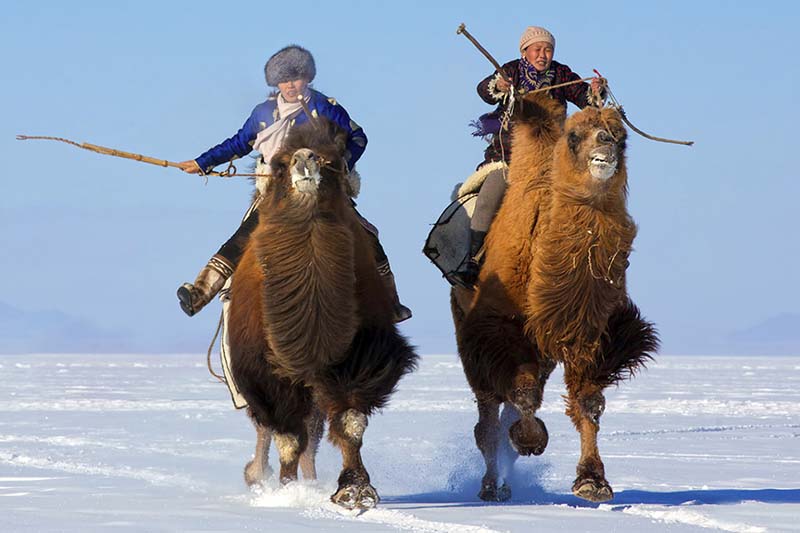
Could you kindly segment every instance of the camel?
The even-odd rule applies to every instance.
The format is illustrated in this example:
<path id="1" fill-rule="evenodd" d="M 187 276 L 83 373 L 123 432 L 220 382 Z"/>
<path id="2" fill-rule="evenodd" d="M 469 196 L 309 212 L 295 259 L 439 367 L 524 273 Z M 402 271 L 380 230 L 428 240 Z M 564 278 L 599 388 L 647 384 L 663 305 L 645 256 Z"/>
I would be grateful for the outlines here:
<path id="1" fill-rule="evenodd" d="M 459 353 L 469 385 L 476 396 L 479 417 L 474 436 L 487 466 L 478 497 L 488 501 L 501 501 L 511 497 L 511 488 L 499 476 L 498 459 L 513 461 L 520 455 L 540 455 L 549 443 L 546 426 L 535 414 L 541 405 L 544 385 L 557 364 L 562 363 L 567 390 L 566 411 L 580 435 L 580 457 L 572 490 L 577 497 L 596 502 L 613 499 L 597 445 L 600 418 L 606 405 L 602 390 L 632 376 L 657 351 L 658 339 L 653 325 L 645 320 L 626 293 L 625 273 L 636 227 L 626 210 L 627 178 L 625 163 L 626 132 L 615 109 L 586 108 L 567 119 L 564 106 L 542 94 L 525 97 L 517 105 L 506 196 L 487 236 L 484 262 L 475 290 L 454 287 L 450 296 Z"/>
<path id="2" fill-rule="evenodd" d="M 371 508 L 380 500 L 359 454 L 369 416 L 386 404 L 401 377 L 415 368 L 417 355 L 393 323 L 393 304 L 378 274 L 372 244 L 346 192 L 345 133 L 333 123 L 322 118 L 294 127 L 271 162 L 272 175 L 259 208 L 259 221 L 233 277 L 231 289 L 230 326 L 231 370 L 257 430 L 256 457 L 246 466 L 245 477 L 249 483 L 259 482 L 264 472 L 270 435 L 279 453 L 281 483 L 297 481 L 300 458 L 311 444 L 311 457 L 322 428 L 313 414 L 316 406 L 328 420 L 330 441 L 342 451 L 343 465 L 332 501 L 346 508 Z"/>

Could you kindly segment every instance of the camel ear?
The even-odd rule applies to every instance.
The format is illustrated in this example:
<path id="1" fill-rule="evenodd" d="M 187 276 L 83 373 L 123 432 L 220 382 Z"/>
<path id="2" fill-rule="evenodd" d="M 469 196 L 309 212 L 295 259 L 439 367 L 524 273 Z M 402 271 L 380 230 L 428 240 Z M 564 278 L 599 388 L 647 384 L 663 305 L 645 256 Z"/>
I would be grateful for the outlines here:
<path id="1" fill-rule="evenodd" d="M 625 130 L 622 120 L 621 116 L 619 112 L 616 108 L 612 107 L 607 107 L 600 110 L 601 115 L 604 121 L 610 125 L 613 130 L 621 129 Z"/>
<path id="2" fill-rule="evenodd" d="M 570 130 L 567 135 L 567 143 L 570 150 L 573 154 L 577 154 L 580 144 L 581 140 L 581 136 L 574 130 Z"/>

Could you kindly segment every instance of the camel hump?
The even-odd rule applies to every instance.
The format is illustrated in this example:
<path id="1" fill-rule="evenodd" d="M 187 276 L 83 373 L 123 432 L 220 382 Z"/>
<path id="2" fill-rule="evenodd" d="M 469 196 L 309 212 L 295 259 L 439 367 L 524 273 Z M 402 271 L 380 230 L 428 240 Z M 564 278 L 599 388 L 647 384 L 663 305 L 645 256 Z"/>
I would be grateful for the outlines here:
<path id="1" fill-rule="evenodd" d="M 544 93 L 533 93 L 535 94 L 525 95 L 517 101 L 514 110 L 514 121 L 515 125 L 524 124 L 532 126 L 545 127 L 559 129 L 566 119 L 566 106 Z"/>

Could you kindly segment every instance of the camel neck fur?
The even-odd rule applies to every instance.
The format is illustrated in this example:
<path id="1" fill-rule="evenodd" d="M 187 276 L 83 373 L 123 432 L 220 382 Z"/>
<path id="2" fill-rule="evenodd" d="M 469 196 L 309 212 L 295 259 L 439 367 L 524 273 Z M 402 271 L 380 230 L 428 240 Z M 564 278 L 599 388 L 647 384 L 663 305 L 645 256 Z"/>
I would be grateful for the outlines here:
<path id="1" fill-rule="evenodd" d="M 256 251 L 265 279 L 262 300 L 265 332 L 276 355 L 275 362 L 280 374 L 293 380 L 310 379 L 309 374 L 323 366 L 338 362 L 345 354 L 357 327 L 356 307 L 352 297 L 355 285 L 354 262 L 354 238 L 350 219 L 354 214 L 343 195 L 330 199 L 320 199 L 317 195 L 290 193 L 261 210 L 259 227 L 255 235 Z"/>
<path id="2" fill-rule="evenodd" d="M 626 210 L 627 180 L 623 154 L 619 154 L 619 161 L 615 173 L 606 180 L 593 179 L 583 159 L 578 160 L 565 139 L 560 139 L 554 151 L 552 173 L 552 196 L 546 222 L 537 233 L 536 247 L 531 265 L 531 281 L 528 292 L 529 319 L 526 327 L 546 353 L 557 360 L 593 359 L 609 317 L 626 298 L 625 271 L 637 228 Z"/>

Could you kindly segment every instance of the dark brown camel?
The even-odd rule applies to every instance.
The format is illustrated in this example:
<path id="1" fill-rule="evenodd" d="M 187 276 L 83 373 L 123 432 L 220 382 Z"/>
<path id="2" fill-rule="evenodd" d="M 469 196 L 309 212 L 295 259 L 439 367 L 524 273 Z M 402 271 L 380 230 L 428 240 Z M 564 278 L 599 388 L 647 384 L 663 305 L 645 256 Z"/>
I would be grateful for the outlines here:
<path id="1" fill-rule="evenodd" d="M 262 461 L 269 429 L 279 453 L 281 483 L 296 480 L 300 457 L 309 444 L 309 418 L 316 404 L 328 419 L 330 440 L 342 450 L 343 466 L 332 501 L 348 508 L 370 508 L 379 501 L 359 452 L 368 416 L 385 405 L 401 377 L 414 368 L 417 356 L 394 325 L 392 301 L 379 277 L 369 236 L 359 221 L 346 192 L 345 133 L 331 122 L 322 119 L 295 127 L 271 162 L 273 175 L 259 207 L 259 222 L 232 280 L 230 315 L 231 369 L 258 431 L 256 462 Z M 251 462 L 247 470 L 259 470 Z"/>
<path id="2" fill-rule="evenodd" d="M 581 436 L 581 453 L 572 493 L 590 501 L 606 501 L 613 497 L 597 447 L 596 438 L 605 404 L 603 389 L 631 376 L 657 350 L 658 340 L 653 326 L 644 320 L 626 292 L 625 271 L 636 227 L 626 210 L 627 180 L 624 157 L 626 132 L 615 109 L 586 108 L 565 120 L 565 108 L 548 96 L 532 95 L 517 103 L 507 194 L 487 237 L 485 261 L 476 290 L 453 289 L 452 306 L 459 350 L 467 379 L 478 400 L 479 421 L 475 427 L 476 442 L 487 465 L 479 496 L 485 500 L 504 500 L 511 496 L 507 484 L 498 485 L 498 452 L 505 447 L 505 431 L 516 454 L 543 454 L 548 441 L 546 426 L 535 414 L 541 405 L 544 386 L 556 363 L 563 363 L 567 388 L 567 412 Z M 506 403 L 501 421 L 498 406 Z"/>

